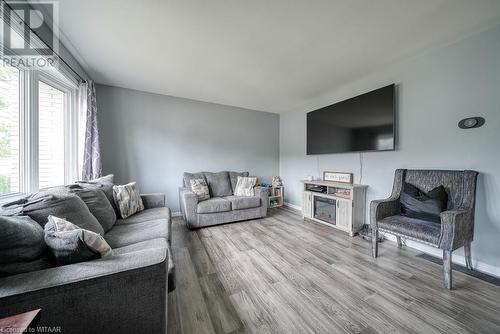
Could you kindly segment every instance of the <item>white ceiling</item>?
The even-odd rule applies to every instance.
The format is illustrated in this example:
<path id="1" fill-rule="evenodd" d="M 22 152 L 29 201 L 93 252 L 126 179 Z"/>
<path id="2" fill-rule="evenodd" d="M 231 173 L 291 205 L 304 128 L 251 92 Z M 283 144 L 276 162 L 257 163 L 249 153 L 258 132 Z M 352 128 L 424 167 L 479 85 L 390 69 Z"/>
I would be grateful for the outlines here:
<path id="1" fill-rule="evenodd" d="M 75 55 L 92 78 L 98 83 L 270 112 L 285 112 L 314 104 L 315 99 L 343 84 L 389 64 L 453 41 L 500 22 L 500 0 L 232 0 L 153 0 L 143 1 L 121 0 L 60 0 L 60 25 L 66 45 Z"/>

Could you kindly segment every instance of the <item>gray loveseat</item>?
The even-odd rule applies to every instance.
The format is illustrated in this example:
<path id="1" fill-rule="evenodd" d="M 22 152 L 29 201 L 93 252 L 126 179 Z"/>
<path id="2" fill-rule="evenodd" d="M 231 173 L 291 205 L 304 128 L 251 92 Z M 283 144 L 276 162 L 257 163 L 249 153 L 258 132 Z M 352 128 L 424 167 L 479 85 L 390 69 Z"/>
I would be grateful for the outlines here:
<path id="1" fill-rule="evenodd" d="M 48 327 L 63 333 L 165 333 L 167 321 L 167 291 L 174 288 L 175 279 L 170 249 L 171 239 L 171 212 L 165 205 L 165 196 L 161 194 L 148 194 L 141 196 L 146 209 L 125 219 L 118 219 L 114 226 L 103 236 L 113 249 L 113 255 L 109 257 L 40 270 L 0 278 L 0 318 L 39 308 L 41 308 L 41 318 L 37 326 Z"/>
<path id="2" fill-rule="evenodd" d="M 188 226 L 191 229 L 227 223 L 264 217 L 267 215 L 268 193 L 265 188 L 255 187 L 255 192 L 254 196 L 233 196 L 238 176 L 246 177 L 250 174 L 247 172 L 232 172 L 224 171 L 216 173 L 207 172 L 191 173 L 184 173 L 183 182 L 183 187 L 179 188 L 179 199 L 182 215 Z M 210 199 L 199 201 L 197 196 L 190 188 L 190 179 L 205 179 L 209 188 L 210 194 Z"/>

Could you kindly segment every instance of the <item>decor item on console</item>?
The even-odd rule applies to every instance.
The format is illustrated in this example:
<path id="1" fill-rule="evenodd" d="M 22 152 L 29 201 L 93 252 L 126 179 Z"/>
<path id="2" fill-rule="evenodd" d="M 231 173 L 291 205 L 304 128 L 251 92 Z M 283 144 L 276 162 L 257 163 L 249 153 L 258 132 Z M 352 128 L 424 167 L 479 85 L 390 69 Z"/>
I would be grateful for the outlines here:
<path id="1" fill-rule="evenodd" d="M 323 181 L 338 182 L 352 184 L 353 182 L 353 174 L 349 172 L 338 172 L 324 171 L 323 174 Z"/>
<path id="2" fill-rule="evenodd" d="M 274 176 L 272 180 L 272 186 L 275 187 L 279 187 L 283 185 L 281 178 L 278 176 Z"/>
<path id="3" fill-rule="evenodd" d="M 414 240 L 443 250 L 443 256 L 444 288 L 452 289 L 452 252 L 459 248 L 464 247 L 466 265 L 468 269 L 472 269 L 471 256 L 471 244 L 473 240 L 476 185 L 478 172 L 468 170 L 463 171 L 441 170 L 415 170 L 397 169 L 395 173 L 392 194 L 388 199 L 372 201 L 370 207 L 370 222 L 372 230 L 372 257 L 378 257 L 378 232 L 388 233 L 397 236 L 398 246 L 402 246 L 401 238 Z M 436 217 L 442 195 L 436 196 L 426 193 L 441 186 L 445 188 L 447 195 L 447 206 L 438 210 L 446 210 L 439 213 L 438 221 L 434 221 L 432 215 Z M 405 182 L 417 188 L 417 198 L 404 199 L 405 194 Z M 417 209 L 417 217 L 414 210 L 408 213 L 408 208 L 404 209 L 403 202 L 414 203 L 413 209 Z M 416 192 L 410 186 L 409 192 Z"/>

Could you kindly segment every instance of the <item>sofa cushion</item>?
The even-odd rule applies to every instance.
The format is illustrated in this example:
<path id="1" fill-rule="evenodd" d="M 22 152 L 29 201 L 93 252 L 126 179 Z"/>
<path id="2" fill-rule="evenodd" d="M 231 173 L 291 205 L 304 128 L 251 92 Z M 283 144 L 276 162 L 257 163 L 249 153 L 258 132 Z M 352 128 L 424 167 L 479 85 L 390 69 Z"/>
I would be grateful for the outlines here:
<path id="1" fill-rule="evenodd" d="M 45 234 L 45 241 L 50 251 L 53 255 L 58 265 L 64 265 L 86 261 L 108 256 L 112 255 L 112 250 L 102 236 L 91 231 L 82 229 L 68 221 L 64 219 L 52 216 L 49 216 L 49 222 L 44 226 Z"/>
<path id="2" fill-rule="evenodd" d="M 125 246 L 144 241 L 161 238 L 169 239 L 169 220 L 164 218 L 132 224 L 116 224 L 109 232 L 104 235 L 105 239 L 112 248 L 116 248 Z"/>
<path id="3" fill-rule="evenodd" d="M 64 196 L 47 195 L 43 197 L 35 199 L 29 197 L 6 205 L 16 207 L 17 215 L 25 215 L 29 216 L 43 227 L 47 222 L 50 215 L 67 219 L 81 228 L 103 235 L 104 231 L 101 225 L 95 217 L 91 213 L 83 200 L 76 195 Z"/>
<path id="4" fill-rule="evenodd" d="M 404 235 L 436 245 L 438 244 L 441 231 L 441 224 L 430 221 L 419 219 L 401 215 L 396 215 L 394 216 L 390 216 L 377 222 L 378 227 L 389 231 Z"/>
<path id="5" fill-rule="evenodd" d="M 0 216 L 0 263 L 8 263 L 22 261 L 30 261 L 39 258 L 46 250 L 46 246 L 44 242 L 44 232 L 42 227 L 37 222 L 26 216 L 18 216 L 8 217 Z"/>
<path id="6" fill-rule="evenodd" d="M 146 209 L 142 211 L 124 219 L 118 219 L 115 225 L 131 224 L 140 223 L 148 221 L 155 220 L 163 218 L 166 219 L 170 219 L 171 216 L 170 209 L 166 207 L 160 207 L 156 208 Z"/>
<path id="7" fill-rule="evenodd" d="M 191 188 L 191 183 L 189 182 L 193 179 L 204 179 L 206 180 L 205 176 L 203 172 L 195 173 L 184 172 L 183 179 L 184 187 L 187 188 Z"/>
<path id="8" fill-rule="evenodd" d="M 98 188 L 102 190 L 105 194 L 108 200 L 117 214 L 118 210 L 114 202 L 113 194 L 114 178 L 114 174 L 110 174 L 93 180 L 85 181 L 79 181 L 76 183 L 86 188 L 94 188 L 92 189 Z"/>
<path id="9" fill-rule="evenodd" d="M 240 172 L 228 171 L 229 175 L 232 189 L 234 195 L 235 188 L 236 190 L 237 180 L 238 176 L 243 177 L 247 177 L 249 176 L 249 172 Z"/>
<path id="10" fill-rule="evenodd" d="M 226 170 L 221 172 L 214 173 L 210 172 L 204 172 L 210 192 L 210 197 L 218 197 L 229 196 L 233 194 L 230 181 L 229 174 Z"/>
<path id="11" fill-rule="evenodd" d="M 204 213 L 213 213 L 230 211 L 231 209 L 231 202 L 225 199 L 219 197 L 215 197 L 198 203 L 197 208 L 197 213 L 201 214 Z"/>
<path id="12" fill-rule="evenodd" d="M 231 206 L 232 210 L 236 210 L 252 208 L 258 207 L 261 205 L 261 201 L 260 197 L 254 196 L 236 196 L 232 195 L 234 196 L 227 196 L 223 198 L 231 202 Z"/>

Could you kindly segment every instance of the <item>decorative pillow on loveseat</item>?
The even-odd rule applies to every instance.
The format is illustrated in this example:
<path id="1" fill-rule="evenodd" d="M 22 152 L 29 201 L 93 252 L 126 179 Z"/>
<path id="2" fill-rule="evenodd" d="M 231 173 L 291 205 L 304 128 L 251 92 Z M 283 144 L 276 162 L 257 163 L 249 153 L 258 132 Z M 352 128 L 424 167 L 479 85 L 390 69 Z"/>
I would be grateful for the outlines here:
<path id="1" fill-rule="evenodd" d="M 254 188 L 257 181 L 257 177 L 244 177 L 238 176 L 237 178 L 237 182 L 234 194 L 236 196 L 254 196 L 255 193 Z"/>
<path id="2" fill-rule="evenodd" d="M 144 210 L 144 207 L 136 182 L 132 182 L 125 185 L 117 185 L 113 186 L 113 194 L 115 203 L 120 215 L 122 219 L 124 219 L 136 213 Z"/>
<path id="3" fill-rule="evenodd" d="M 201 201 L 209 199 L 210 197 L 209 189 L 205 179 L 191 179 L 190 181 L 191 189 L 197 196 L 199 201 Z"/>
<path id="4" fill-rule="evenodd" d="M 217 172 L 218 173 L 206 172 L 204 173 L 210 193 L 210 197 L 220 197 L 229 196 L 233 195 L 229 174 L 227 171 Z"/>
<path id="5" fill-rule="evenodd" d="M 53 216 L 48 216 L 48 222 L 45 226 L 45 242 L 56 260 L 58 265 L 63 265 L 91 260 L 108 256 L 112 254 L 111 248 L 101 235 L 88 230 L 82 229 L 68 221 L 64 219 Z"/>

